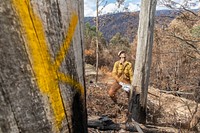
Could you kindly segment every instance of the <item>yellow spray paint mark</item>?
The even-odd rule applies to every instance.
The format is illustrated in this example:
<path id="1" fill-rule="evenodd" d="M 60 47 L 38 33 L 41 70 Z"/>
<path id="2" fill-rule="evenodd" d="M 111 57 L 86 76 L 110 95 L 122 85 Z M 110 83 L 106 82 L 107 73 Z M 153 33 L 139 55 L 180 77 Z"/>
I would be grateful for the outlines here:
<path id="1" fill-rule="evenodd" d="M 40 18 L 34 14 L 33 9 L 32 9 L 30 4 L 30 0 L 13 0 L 13 4 L 17 11 L 19 15 L 19 17 L 21 21 L 22 27 L 25 32 L 25 37 L 27 41 L 27 46 L 35 75 L 37 80 L 37 83 L 41 92 L 48 95 L 55 117 L 56 124 L 57 128 L 60 128 L 63 118 L 64 120 L 65 114 L 64 107 L 62 102 L 61 95 L 59 89 L 59 81 L 63 81 L 63 82 L 73 86 L 76 87 L 83 97 L 84 91 L 84 89 L 81 84 L 73 80 L 70 76 L 66 76 L 66 75 L 59 72 L 59 68 L 68 50 L 73 36 L 75 31 L 78 20 L 77 14 L 73 14 L 70 22 L 70 26 L 67 32 L 67 35 L 64 42 L 61 47 L 59 51 L 55 61 L 52 61 L 52 60 L 48 47 L 42 23 Z"/>
<path id="2" fill-rule="evenodd" d="M 84 89 L 81 84 L 80 84 L 72 79 L 68 76 L 65 75 L 61 73 L 58 73 L 58 76 L 60 80 L 64 82 L 69 84 L 69 85 L 73 86 L 77 89 L 78 89 L 79 92 L 81 92 L 81 94 L 84 94 Z"/>
<path id="3" fill-rule="evenodd" d="M 68 48 L 69 50 L 69 47 L 71 40 L 73 36 L 73 34 L 75 30 L 78 18 L 77 15 L 73 15 L 70 23 L 71 24 L 67 32 L 68 34 L 68 35 L 65 41 L 62 45 L 61 50 L 59 51 L 55 61 L 55 64 L 54 64 L 56 68 L 57 70 L 58 68 L 62 62 L 65 57 L 67 50 Z"/>

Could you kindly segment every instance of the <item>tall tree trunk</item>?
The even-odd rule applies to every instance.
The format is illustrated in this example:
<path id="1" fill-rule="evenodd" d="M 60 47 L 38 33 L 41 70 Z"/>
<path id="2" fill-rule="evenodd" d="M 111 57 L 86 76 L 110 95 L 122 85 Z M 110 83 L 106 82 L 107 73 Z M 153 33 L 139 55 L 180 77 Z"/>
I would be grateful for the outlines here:
<path id="1" fill-rule="evenodd" d="M 97 9 L 96 14 L 96 83 L 98 80 L 98 74 L 99 60 L 99 0 L 96 0 L 96 11 Z"/>
<path id="2" fill-rule="evenodd" d="M 129 104 L 129 118 L 132 118 L 138 122 L 143 123 L 147 122 L 146 121 L 146 112 L 147 96 L 149 79 L 151 62 L 152 55 L 153 39 L 154 22 L 154 18 L 157 0 L 142 0 L 140 15 L 139 21 L 138 36 L 138 40 L 136 56 L 135 68 L 134 69 L 133 82 L 132 84 L 133 88 L 131 92 L 131 98 Z"/>
<path id="3" fill-rule="evenodd" d="M 19 132 L 38 133 L 66 132 L 71 133 L 87 133 L 87 122 L 85 94 L 84 64 L 83 47 L 83 0 L 58 0 L 52 1 L 42 0 L 1 0 L 0 5 L 0 79 L 0 132 L 15 133 Z"/>

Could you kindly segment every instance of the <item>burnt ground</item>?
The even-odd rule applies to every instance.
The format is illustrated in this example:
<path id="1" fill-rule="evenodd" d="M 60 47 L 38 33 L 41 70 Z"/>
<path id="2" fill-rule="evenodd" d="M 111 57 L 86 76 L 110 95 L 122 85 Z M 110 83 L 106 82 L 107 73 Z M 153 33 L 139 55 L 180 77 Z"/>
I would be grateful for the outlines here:
<path id="1" fill-rule="evenodd" d="M 148 99 L 147 108 L 147 124 L 154 126 L 156 126 L 160 129 L 168 130 L 168 132 L 193 133 L 199 132 L 192 129 L 185 129 L 190 125 L 186 122 L 191 121 L 190 116 L 193 112 L 197 117 L 196 121 L 199 119 L 200 109 L 198 106 L 198 104 L 192 101 L 169 94 L 160 93 L 159 89 L 154 89 L 156 88 L 149 87 Z M 114 80 L 110 73 L 105 73 L 99 72 L 99 78 L 97 84 L 95 81 L 95 72 L 93 66 L 86 66 L 86 92 L 87 108 L 88 120 L 93 119 L 97 119 L 103 116 L 106 116 L 112 120 L 113 122 L 118 124 L 126 122 L 128 109 L 128 98 L 126 92 L 121 89 L 117 92 L 117 103 L 114 103 L 108 95 L 107 93 Z M 129 133 L 129 131 L 122 130 L 118 131 L 111 130 L 107 131 L 101 131 L 97 129 L 92 128 L 88 128 L 89 133 Z M 186 127 L 182 126 L 186 125 Z"/>
<path id="2" fill-rule="evenodd" d="M 121 90 L 120 89 L 117 93 L 118 100 L 117 98 L 117 103 L 114 103 L 110 98 L 107 93 L 110 87 L 113 80 L 111 76 L 109 75 L 100 76 L 98 81 L 96 84 L 94 81 L 95 77 L 94 75 L 86 78 L 87 94 L 86 98 L 87 102 L 87 107 L 88 119 L 95 117 L 107 116 L 115 123 L 125 123 L 126 119 L 126 115 L 128 111 L 128 99 L 127 95 L 125 91 Z M 89 132 L 92 133 L 108 133 L 121 132 L 125 133 L 127 132 L 122 130 L 120 131 L 99 131 L 95 129 L 90 129 L 89 127 Z"/>

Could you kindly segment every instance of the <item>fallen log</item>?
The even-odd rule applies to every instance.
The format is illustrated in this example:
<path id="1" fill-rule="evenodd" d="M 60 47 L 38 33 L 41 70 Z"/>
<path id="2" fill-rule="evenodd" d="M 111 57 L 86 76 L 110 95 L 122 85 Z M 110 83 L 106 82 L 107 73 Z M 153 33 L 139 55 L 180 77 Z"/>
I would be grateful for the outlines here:
<path id="1" fill-rule="evenodd" d="M 103 131 L 111 130 L 118 131 L 122 129 L 130 132 L 149 133 L 173 133 L 178 131 L 177 129 L 168 127 L 158 127 L 150 125 L 146 125 L 140 124 L 134 121 L 125 123 L 114 123 L 111 119 L 106 116 L 102 116 L 104 117 L 96 117 L 88 120 L 88 128 L 92 128 L 97 129 Z"/>
<path id="2" fill-rule="evenodd" d="M 172 125 L 178 128 L 185 129 L 190 129 L 194 128 L 197 124 L 199 119 L 200 119 L 200 107 L 199 103 L 196 102 L 182 97 L 178 97 L 171 94 L 177 93 L 178 94 L 186 94 L 190 95 L 190 93 L 176 92 L 172 91 L 170 92 L 157 89 L 150 87 L 148 91 L 148 93 L 150 93 L 153 95 L 148 95 L 148 108 L 150 112 L 148 113 L 150 114 L 152 118 L 151 119 L 156 123 L 161 123 L 159 124 L 168 126 Z"/>
<path id="3" fill-rule="evenodd" d="M 132 123 L 133 122 L 135 127 L 139 133 L 144 133 L 139 125 L 136 121 L 132 119 Z"/>
<path id="4" fill-rule="evenodd" d="M 185 95 L 194 95 L 194 93 L 190 92 L 176 91 L 172 91 L 160 90 L 161 93 L 172 94 Z"/>
<path id="5" fill-rule="evenodd" d="M 128 127 L 130 128 L 128 129 L 127 130 L 126 125 L 125 123 L 121 123 L 117 124 L 119 123 L 114 123 L 111 119 L 106 116 L 102 116 L 100 117 L 96 119 L 97 118 L 90 120 L 88 120 L 88 126 L 89 128 L 93 128 L 98 129 L 103 131 L 108 130 L 113 130 L 118 131 L 122 129 L 130 131 L 137 131 L 134 126 L 130 125 L 132 126 L 127 126 Z"/>

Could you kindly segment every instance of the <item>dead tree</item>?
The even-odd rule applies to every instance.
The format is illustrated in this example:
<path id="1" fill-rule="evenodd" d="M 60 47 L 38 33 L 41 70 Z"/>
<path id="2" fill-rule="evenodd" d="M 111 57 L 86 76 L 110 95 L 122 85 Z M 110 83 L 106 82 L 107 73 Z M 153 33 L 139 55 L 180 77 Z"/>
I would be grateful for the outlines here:
<path id="1" fill-rule="evenodd" d="M 98 71 L 99 63 L 99 37 L 100 39 L 99 34 L 99 16 L 101 13 L 101 12 L 107 3 L 107 1 L 103 0 L 96 0 L 96 21 L 95 19 L 96 23 L 96 79 L 95 80 L 97 84 L 98 79 L 98 75 L 99 69 Z M 100 9 L 99 9 L 101 4 L 104 3 L 103 7 Z"/>
<path id="2" fill-rule="evenodd" d="M 84 65 L 83 50 L 83 0 L 61 0 L 57 1 L 35 0 L 1 0 L 0 5 L 0 69 L 0 132 L 19 133 L 19 132 L 40 133 L 66 132 L 71 133 L 87 133 L 87 121 L 85 97 Z"/>
<path id="3" fill-rule="evenodd" d="M 140 15 L 139 21 L 138 34 L 138 41 L 136 54 L 136 58 L 134 72 L 133 81 L 132 85 L 133 87 L 131 91 L 131 96 L 129 104 L 129 121 L 132 118 L 136 121 L 140 123 L 145 123 L 146 121 L 146 112 L 147 96 L 149 79 L 151 62 L 152 55 L 153 39 L 154 22 L 154 18 L 157 1 L 158 0 L 142 0 Z"/>
<path id="4" fill-rule="evenodd" d="M 98 74 L 99 60 L 99 35 L 98 37 L 99 29 L 99 0 L 96 0 L 96 11 L 97 9 L 96 14 L 96 84 L 98 80 Z"/>

